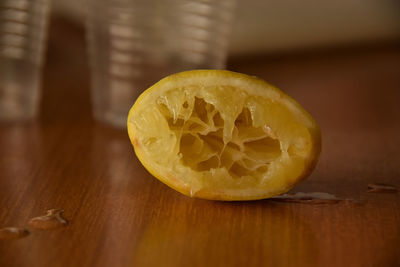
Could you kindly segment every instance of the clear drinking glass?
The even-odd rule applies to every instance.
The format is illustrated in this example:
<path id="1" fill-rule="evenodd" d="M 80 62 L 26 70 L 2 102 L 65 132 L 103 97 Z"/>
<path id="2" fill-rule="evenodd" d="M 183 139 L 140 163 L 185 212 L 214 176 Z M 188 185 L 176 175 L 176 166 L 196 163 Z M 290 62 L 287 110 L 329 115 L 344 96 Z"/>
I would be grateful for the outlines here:
<path id="1" fill-rule="evenodd" d="M 228 42 L 232 23 L 235 4 L 235 0 L 88 0 L 87 33 L 92 76 L 92 99 L 94 116 L 98 120 L 114 125 L 124 127 L 129 109 L 141 92 L 166 75 L 184 70 L 195 69 L 220 69 L 225 67 Z"/>
<path id="2" fill-rule="evenodd" d="M 50 6 L 49 0 L 0 0 L 0 121 L 9 121 L 33 118 L 37 114 L 40 94 L 40 83 L 41 67 L 47 32 L 49 5 Z"/>

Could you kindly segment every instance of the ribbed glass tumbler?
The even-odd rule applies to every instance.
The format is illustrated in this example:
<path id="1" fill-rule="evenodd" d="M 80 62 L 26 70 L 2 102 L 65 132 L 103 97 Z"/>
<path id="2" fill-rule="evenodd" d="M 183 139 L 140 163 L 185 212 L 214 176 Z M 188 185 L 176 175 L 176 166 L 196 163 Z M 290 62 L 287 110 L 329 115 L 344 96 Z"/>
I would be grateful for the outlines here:
<path id="1" fill-rule="evenodd" d="M 30 119 L 37 115 L 40 95 L 40 77 L 47 32 L 49 5 L 49 0 L 0 0 L 0 121 L 10 121 Z"/>
<path id="2" fill-rule="evenodd" d="M 197 69 L 220 69 L 225 67 L 229 37 L 234 14 L 235 0 L 92 0 L 88 0 L 87 35 L 90 58 L 92 81 L 92 96 L 93 112 L 96 119 L 115 126 L 124 127 L 129 109 L 141 92 L 166 75 L 184 70 Z"/>

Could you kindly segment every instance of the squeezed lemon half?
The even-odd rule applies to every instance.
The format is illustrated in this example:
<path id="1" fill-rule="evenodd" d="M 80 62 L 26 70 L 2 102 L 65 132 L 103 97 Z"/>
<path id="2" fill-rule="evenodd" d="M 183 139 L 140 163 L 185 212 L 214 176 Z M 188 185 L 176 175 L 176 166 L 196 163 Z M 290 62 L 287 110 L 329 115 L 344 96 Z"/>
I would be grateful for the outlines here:
<path id="1" fill-rule="evenodd" d="M 174 189 L 188 196 L 216 200 L 250 200 L 266 198 L 285 193 L 311 173 L 315 166 L 320 152 L 321 144 L 320 129 L 312 117 L 291 97 L 260 79 L 252 76 L 223 70 L 195 70 L 174 74 L 163 79 L 142 93 L 130 110 L 127 121 L 128 133 L 138 159 L 153 176 Z"/>

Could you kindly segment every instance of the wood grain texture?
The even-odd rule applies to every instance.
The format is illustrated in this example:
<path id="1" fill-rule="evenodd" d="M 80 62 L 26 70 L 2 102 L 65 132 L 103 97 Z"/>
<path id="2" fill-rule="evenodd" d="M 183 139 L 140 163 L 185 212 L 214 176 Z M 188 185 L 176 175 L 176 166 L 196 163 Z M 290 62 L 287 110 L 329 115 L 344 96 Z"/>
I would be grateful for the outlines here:
<path id="1" fill-rule="evenodd" d="M 64 216 L 69 222 L 68 226 L 51 230 L 30 229 L 30 236 L 16 240 L 0 240 L 0 266 L 268 266 L 400 266 L 400 194 L 367 193 L 368 183 L 385 183 L 400 186 L 400 49 L 283 58 L 263 58 L 231 61 L 230 69 L 260 76 L 291 94 L 313 115 L 321 126 L 323 135 L 323 149 L 319 164 L 311 177 L 293 190 L 307 192 L 318 191 L 332 193 L 340 197 L 357 199 L 363 203 L 342 202 L 326 205 L 312 205 L 293 203 L 276 203 L 268 200 L 247 202 L 215 202 L 188 198 L 163 185 L 146 172 L 135 157 L 126 132 L 96 123 L 91 119 L 87 65 L 82 33 L 71 26 L 55 21 L 51 30 L 48 62 L 44 75 L 44 87 L 41 117 L 35 122 L 24 124 L 0 124 L 0 227 L 14 226 L 27 227 L 30 218 L 42 215 L 49 209 L 64 209 Z"/>

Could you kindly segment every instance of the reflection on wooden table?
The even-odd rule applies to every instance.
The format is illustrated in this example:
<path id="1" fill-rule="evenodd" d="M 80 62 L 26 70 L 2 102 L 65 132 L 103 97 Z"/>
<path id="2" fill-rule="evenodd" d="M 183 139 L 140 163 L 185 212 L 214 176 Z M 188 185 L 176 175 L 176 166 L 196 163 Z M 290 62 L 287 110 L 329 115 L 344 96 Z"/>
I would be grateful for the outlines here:
<path id="1" fill-rule="evenodd" d="M 231 61 L 230 69 L 259 76 L 282 88 L 295 97 L 316 119 L 321 126 L 323 134 L 323 150 L 319 164 L 310 178 L 295 188 L 293 192 L 327 192 L 346 199 L 351 198 L 358 202 L 339 202 L 334 204 L 280 203 L 269 200 L 246 202 L 216 202 L 188 198 L 170 189 L 149 175 L 135 157 L 126 132 L 95 123 L 91 118 L 89 97 L 88 74 L 82 37 L 82 33 L 62 24 L 53 27 L 48 63 L 44 77 L 44 88 L 41 117 L 38 121 L 27 124 L 8 124 L 0 126 L 0 227 L 20 227 L 29 229 L 30 235 L 16 240 L 0 240 L 0 266 L 273 266 L 400 266 L 400 193 L 368 193 L 368 184 L 379 183 L 399 186 L 400 124 L 400 87 L 400 49 L 391 47 L 368 50 L 279 58 L 235 59 Z M 64 209 L 63 215 L 69 222 L 68 226 L 45 230 L 30 228 L 28 223 L 31 218 L 45 214 L 48 209 Z M 58 43 L 68 44 L 62 54 L 57 51 Z M 63 34 L 56 34 L 61 27 Z"/>

